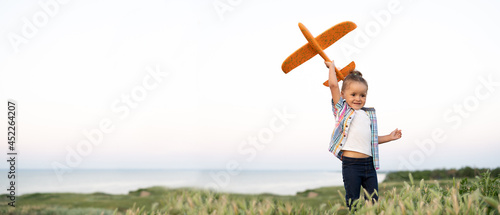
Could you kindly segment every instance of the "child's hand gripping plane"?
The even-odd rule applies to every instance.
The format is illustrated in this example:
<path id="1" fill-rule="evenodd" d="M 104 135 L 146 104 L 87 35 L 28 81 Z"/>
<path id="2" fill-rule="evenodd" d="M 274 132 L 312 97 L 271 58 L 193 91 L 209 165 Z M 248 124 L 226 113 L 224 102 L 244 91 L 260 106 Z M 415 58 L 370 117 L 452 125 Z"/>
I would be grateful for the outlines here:
<path id="1" fill-rule="evenodd" d="M 326 62 L 331 62 L 328 56 L 322 51 L 334 43 L 348 33 L 353 30 L 357 27 L 355 23 L 348 21 L 338 24 L 327 30 L 315 38 L 313 36 L 303 24 L 299 22 L 299 27 L 306 38 L 308 43 L 303 46 L 292 54 L 283 62 L 282 66 L 282 70 L 287 73 L 313 57 L 318 53 Z M 349 73 L 355 69 L 355 64 L 356 63 L 352 62 L 339 71 L 336 67 L 335 70 L 338 81 L 343 80 Z M 323 85 L 328 86 L 328 81 L 324 81 Z"/>

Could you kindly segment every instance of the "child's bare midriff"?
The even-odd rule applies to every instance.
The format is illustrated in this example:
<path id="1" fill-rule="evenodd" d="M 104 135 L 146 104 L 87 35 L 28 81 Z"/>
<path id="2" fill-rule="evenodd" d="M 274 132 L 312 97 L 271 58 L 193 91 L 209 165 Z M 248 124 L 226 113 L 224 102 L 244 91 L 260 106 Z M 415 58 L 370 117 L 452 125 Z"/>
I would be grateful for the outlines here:
<path id="1" fill-rule="evenodd" d="M 366 158 L 371 156 L 358 152 L 345 150 L 341 150 L 343 151 L 343 156 L 347 157 L 356 158 Z"/>

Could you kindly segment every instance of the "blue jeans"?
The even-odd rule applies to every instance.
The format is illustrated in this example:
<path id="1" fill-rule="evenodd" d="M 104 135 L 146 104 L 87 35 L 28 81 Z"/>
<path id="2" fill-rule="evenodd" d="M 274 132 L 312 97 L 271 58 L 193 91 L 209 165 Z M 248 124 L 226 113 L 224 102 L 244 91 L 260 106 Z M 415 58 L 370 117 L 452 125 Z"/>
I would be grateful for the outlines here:
<path id="1" fill-rule="evenodd" d="M 377 174 L 373 164 L 373 157 L 364 158 L 360 158 L 342 157 L 342 168 L 343 180 L 346 193 L 346 197 L 345 195 L 347 205 L 350 209 L 353 202 L 357 199 L 359 199 L 361 190 L 360 187 L 362 186 L 370 195 L 373 194 L 372 200 L 378 201 L 378 196 L 372 193 L 376 190 L 378 194 L 378 187 Z M 368 196 L 365 195 L 365 199 L 368 200 Z"/>

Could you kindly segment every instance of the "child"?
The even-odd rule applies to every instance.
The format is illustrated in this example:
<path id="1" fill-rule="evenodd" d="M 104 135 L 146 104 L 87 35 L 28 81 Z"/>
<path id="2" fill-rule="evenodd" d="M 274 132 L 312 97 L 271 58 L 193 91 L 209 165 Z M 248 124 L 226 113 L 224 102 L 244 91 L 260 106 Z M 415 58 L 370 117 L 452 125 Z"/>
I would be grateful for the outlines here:
<path id="1" fill-rule="evenodd" d="M 329 150 L 342 161 L 342 172 L 345 190 L 346 190 L 346 202 L 350 210 L 352 204 L 360 195 L 360 186 L 367 190 L 368 194 L 373 195 L 373 200 L 377 202 L 378 196 L 373 192 L 376 190 L 378 194 L 378 185 L 376 169 L 379 169 L 378 144 L 380 144 L 399 139 L 402 135 L 401 130 L 396 129 L 388 135 L 378 137 L 377 122 L 374 108 L 365 108 L 368 84 L 359 71 L 354 71 L 345 77 L 341 91 L 339 88 L 333 62 L 324 62 L 329 69 L 329 85 L 332 96 L 333 111 L 337 121 L 331 140 Z M 366 195 L 364 199 L 368 199 Z"/>

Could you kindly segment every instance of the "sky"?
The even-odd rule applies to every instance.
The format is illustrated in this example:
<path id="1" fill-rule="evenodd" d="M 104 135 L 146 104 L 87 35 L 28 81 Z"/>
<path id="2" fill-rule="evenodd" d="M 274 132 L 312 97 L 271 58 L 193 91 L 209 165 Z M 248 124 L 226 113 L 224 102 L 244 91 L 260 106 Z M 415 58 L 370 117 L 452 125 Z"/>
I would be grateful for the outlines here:
<path id="1" fill-rule="evenodd" d="M 327 150 L 335 122 L 332 111 L 330 90 L 321 84 L 328 78 L 328 71 L 318 55 L 287 74 L 281 72 L 281 64 L 289 55 L 307 42 L 296 25 L 301 21 L 315 36 L 342 21 L 353 21 L 359 27 L 324 51 L 341 68 L 353 60 L 369 84 L 366 106 L 376 107 L 380 135 L 385 135 L 397 128 L 402 129 L 403 137 L 399 140 L 380 145 L 381 171 L 471 167 L 492 168 L 500 166 L 500 132 L 496 130 L 500 125 L 500 66 L 497 62 L 500 56 L 499 2 L 490 1 L 420 1 L 402 0 L 380 1 L 255 1 L 234 0 L 143 1 L 109 1 L 43 0 L 39 1 L 0 1 L 0 101 L 15 100 L 17 105 L 17 133 L 18 169 L 53 169 L 59 171 L 82 169 L 214 169 L 237 170 L 341 170 L 341 162 Z M 2 154 L 7 153 L 7 123 L 5 117 L 1 123 Z M 2 162 L 0 168 L 8 169 L 8 163 Z"/>

